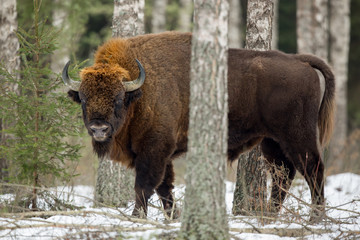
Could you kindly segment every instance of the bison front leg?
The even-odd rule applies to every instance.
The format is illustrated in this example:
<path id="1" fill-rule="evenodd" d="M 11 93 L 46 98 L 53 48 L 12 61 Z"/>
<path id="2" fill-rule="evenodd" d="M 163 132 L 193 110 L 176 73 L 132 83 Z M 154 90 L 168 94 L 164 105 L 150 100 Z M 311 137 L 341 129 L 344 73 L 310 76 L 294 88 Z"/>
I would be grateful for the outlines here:
<path id="1" fill-rule="evenodd" d="M 172 162 L 169 162 L 166 167 L 165 177 L 164 178 L 161 184 L 157 187 L 156 191 L 160 198 L 162 202 L 165 212 L 169 218 L 177 219 L 180 215 L 180 213 L 176 207 L 173 196 L 172 191 L 174 187 L 173 183 L 174 181 L 174 175 L 173 166 Z"/>
<path id="2" fill-rule="evenodd" d="M 296 172 L 295 166 L 292 163 L 284 154 L 279 144 L 273 140 L 265 137 L 261 144 L 261 148 L 264 155 L 269 165 L 270 170 L 272 179 L 271 195 L 269 207 L 270 214 L 279 212 L 286 197 L 288 191 L 295 176 Z"/>
<path id="3" fill-rule="evenodd" d="M 149 142 L 144 141 L 142 146 L 139 151 L 135 160 L 135 169 L 136 173 L 135 184 L 135 190 L 136 198 L 135 207 L 132 215 L 138 217 L 147 217 L 147 211 L 148 201 L 154 192 L 163 182 L 166 175 L 166 167 L 170 161 L 170 157 L 174 150 L 175 144 L 167 144 L 172 141 L 163 141 L 160 143 L 155 143 L 154 139 L 158 139 L 160 138 L 148 137 L 145 139 L 151 139 L 154 141 L 150 144 Z M 172 187 L 173 176 L 170 175 L 170 183 Z"/>
<path id="4" fill-rule="evenodd" d="M 149 198 L 153 195 L 155 188 L 162 182 L 165 170 L 165 164 L 158 164 L 158 165 L 148 161 L 148 159 L 141 163 L 137 163 L 136 166 L 135 190 L 136 199 L 135 200 L 135 207 L 133 211 L 132 215 L 136 217 L 145 218 L 147 215 L 148 202 Z"/>

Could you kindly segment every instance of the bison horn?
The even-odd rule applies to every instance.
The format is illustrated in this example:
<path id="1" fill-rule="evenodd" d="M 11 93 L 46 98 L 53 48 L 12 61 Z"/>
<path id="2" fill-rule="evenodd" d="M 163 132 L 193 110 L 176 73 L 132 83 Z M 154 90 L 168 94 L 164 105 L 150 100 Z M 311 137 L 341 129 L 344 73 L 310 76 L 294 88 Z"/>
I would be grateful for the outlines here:
<path id="1" fill-rule="evenodd" d="M 126 92 L 129 92 L 134 91 L 141 87 L 143 85 L 145 78 L 145 71 L 143 67 L 140 62 L 136 59 L 135 59 L 138 65 L 140 73 L 139 72 L 139 76 L 136 80 L 123 82 L 124 87 Z"/>
<path id="2" fill-rule="evenodd" d="M 68 68 L 70 64 L 70 61 L 68 61 L 64 67 L 62 73 L 62 77 L 64 84 L 68 86 L 72 89 L 75 90 L 79 89 L 80 83 L 79 81 L 75 81 L 70 78 L 68 74 Z"/>

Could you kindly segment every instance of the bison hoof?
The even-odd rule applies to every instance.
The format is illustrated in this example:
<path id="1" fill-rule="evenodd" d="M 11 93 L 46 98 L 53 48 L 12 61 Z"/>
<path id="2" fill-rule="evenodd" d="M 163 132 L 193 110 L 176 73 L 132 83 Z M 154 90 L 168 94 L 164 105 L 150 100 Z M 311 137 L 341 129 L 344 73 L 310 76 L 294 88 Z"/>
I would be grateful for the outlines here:
<path id="1" fill-rule="evenodd" d="M 146 219 L 146 214 L 142 208 L 138 209 L 139 208 L 135 208 L 132 213 L 132 217 L 140 218 L 145 219 Z"/>
<path id="2" fill-rule="evenodd" d="M 164 223 L 170 223 L 175 220 L 179 219 L 181 215 L 181 211 L 179 209 L 175 208 L 173 209 L 169 209 L 165 210 L 164 215 L 165 213 L 165 218 Z"/>
<path id="3" fill-rule="evenodd" d="M 319 208 L 317 208 L 312 210 L 310 214 L 310 217 L 309 221 L 311 224 L 315 224 L 321 222 L 326 216 L 325 211 L 323 207 Z"/>
<path id="4" fill-rule="evenodd" d="M 166 213 L 168 217 L 170 220 L 174 220 L 179 219 L 181 215 L 181 211 L 177 208 L 176 207 L 173 209 L 167 210 Z"/>

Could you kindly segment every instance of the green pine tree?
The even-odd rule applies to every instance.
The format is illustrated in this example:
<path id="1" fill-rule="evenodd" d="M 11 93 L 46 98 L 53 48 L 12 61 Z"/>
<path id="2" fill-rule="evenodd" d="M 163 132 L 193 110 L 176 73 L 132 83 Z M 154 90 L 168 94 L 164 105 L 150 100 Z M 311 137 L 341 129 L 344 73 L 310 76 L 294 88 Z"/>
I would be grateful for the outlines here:
<path id="1" fill-rule="evenodd" d="M 59 88 L 62 84 L 58 73 L 53 73 L 50 68 L 50 56 L 56 48 L 56 39 L 59 33 L 46 24 L 46 20 L 39 21 L 40 1 L 34 0 L 34 18 L 33 25 L 29 32 L 19 28 L 17 35 L 21 46 L 20 51 L 22 66 L 18 75 L 11 75 L 0 62 L 0 78 L 2 82 L 0 89 L 0 114 L 3 120 L 11 123 L 9 128 L 1 130 L 11 136 L 4 145 L 0 145 L 0 154 L 10 162 L 9 173 L 9 181 L 13 183 L 19 183 L 32 186 L 32 196 L 29 206 L 33 209 L 38 209 L 37 195 L 39 187 L 49 186 L 49 184 L 61 181 L 68 181 L 73 175 L 73 169 L 67 169 L 67 163 L 78 161 L 80 145 L 71 144 L 70 136 L 78 135 L 81 123 L 81 116 L 77 106 L 75 106 Z M 16 91 L 11 91 L 5 87 L 11 83 L 18 86 Z"/>

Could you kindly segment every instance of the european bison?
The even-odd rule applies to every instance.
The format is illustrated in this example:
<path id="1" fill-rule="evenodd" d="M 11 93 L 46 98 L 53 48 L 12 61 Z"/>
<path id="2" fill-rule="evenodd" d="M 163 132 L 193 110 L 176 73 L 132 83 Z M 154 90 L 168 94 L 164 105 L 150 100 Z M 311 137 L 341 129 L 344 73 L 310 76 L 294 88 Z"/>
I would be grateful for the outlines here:
<path id="1" fill-rule="evenodd" d="M 144 35 L 125 39 L 113 38 L 97 49 L 94 65 L 83 69 L 80 74 L 81 82 L 79 89 L 68 76 L 68 64 L 63 68 L 63 81 L 75 89 L 68 92 L 69 96 L 82 106 L 84 123 L 92 139 L 94 151 L 101 157 L 107 155 L 113 160 L 135 169 L 136 173 L 135 187 L 136 197 L 134 216 L 139 216 L 142 209 L 146 214 L 148 200 L 155 190 L 161 199 L 165 210 L 170 211 L 173 206 L 172 192 L 174 177 L 172 159 L 187 151 L 187 138 L 189 111 L 189 77 L 191 49 L 191 33 L 167 32 L 165 33 Z M 329 67 L 321 60 L 315 56 L 286 54 L 276 51 L 263 52 L 237 49 L 229 49 L 228 64 L 229 114 L 228 157 L 230 161 L 236 160 L 239 154 L 259 143 L 266 158 L 274 166 L 286 166 L 288 175 L 281 179 L 273 178 L 274 183 L 271 194 L 273 211 L 278 211 L 297 169 L 304 176 L 310 188 L 315 212 L 322 211 L 324 203 L 324 167 L 320 154 L 320 146 L 329 140 L 333 124 L 334 94 L 334 77 Z M 320 78 L 314 69 L 319 70 L 324 77 Z"/>

